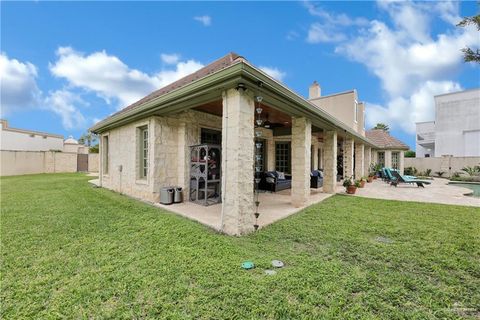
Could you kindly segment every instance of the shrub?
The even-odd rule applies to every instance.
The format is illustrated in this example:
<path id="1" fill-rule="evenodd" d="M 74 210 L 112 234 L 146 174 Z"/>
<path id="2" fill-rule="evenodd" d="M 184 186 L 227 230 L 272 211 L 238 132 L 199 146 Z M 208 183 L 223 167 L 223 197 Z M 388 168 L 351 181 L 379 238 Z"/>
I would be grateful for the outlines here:
<path id="1" fill-rule="evenodd" d="M 427 175 L 425 176 L 430 176 L 431 175 L 432 169 L 426 169 L 425 174 Z"/>
<path id="2" fill-rule="evenodd" d="M 476 166 L 472 167 L 468 166 L 461 169 L 461 170 L 468 174 L 470 176 L 475 176 L 480 175 L 480 166 Z"/>
<path id="3" fill-rule="evenodd" d="M 435 173 L 438 177 L 442 177 L 443 175 L 444 174 L 447 172 L 443 171 L 436 171 Z"/>
<path id="4" fill-rule="evenodd" d="M 405 158 L 415 158 L 416 156 L 416 155 L 415 151 L 411 150 L 409 150 L 405 152 L 404 155 Z"/>
<path id="5" fill-rule="evenodd" d="M 404 174 L 407 175 L 416 175 L 418 172 L 416 168 L 414 167 L 406 167 L 404 170 Z"/>

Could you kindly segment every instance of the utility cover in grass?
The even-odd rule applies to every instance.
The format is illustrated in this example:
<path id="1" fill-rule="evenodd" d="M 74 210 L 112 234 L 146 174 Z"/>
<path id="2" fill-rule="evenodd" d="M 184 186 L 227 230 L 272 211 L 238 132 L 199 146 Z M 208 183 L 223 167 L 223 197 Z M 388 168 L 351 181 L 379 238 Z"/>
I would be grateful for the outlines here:
<path id="1" fill-rule="evenodd" d="M 378 242 L 389 244 L 393 243 L 395 241 L 391 239 L 390 238 L 381 236 L 378 236 L 374 239 Z"/>
<path id="2" fill-rule="evenodd" d="M 246 261 L 242 263 L 241 266 L 242 268 L 247 270 L 255 268 L 254 267 L 254 263 L 250 261 Z"/>
<path id="3" fill-rule="evenodd" d="M 275 275 L 277 272 L 274 270 L 265 270 L 265 274 L 268 275 Z"/>
<path id="4" fill-rule="evenodd" d="M 272 260 L 272 262 L 271 262 L 273 267 L 277 268 L 281 268 L 284 267 L 284 263 L 282 261 L 278 260 Z"/>

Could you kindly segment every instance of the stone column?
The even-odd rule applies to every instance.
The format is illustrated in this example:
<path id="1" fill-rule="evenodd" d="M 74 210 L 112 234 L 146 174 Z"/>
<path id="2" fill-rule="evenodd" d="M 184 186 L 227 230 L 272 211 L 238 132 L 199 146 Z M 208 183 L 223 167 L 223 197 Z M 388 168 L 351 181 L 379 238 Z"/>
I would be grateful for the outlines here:
<path id="1" fill-rule="evenodd" d="M 323 191 L 327 193 L 335 193 L 336 189 L 337 169 L 337 131 L 325 131 L 324 133 L 323 152 L 324 172 Z"/>
<path id="2" fill-rule="evenodd" d="M 292 149 L 292 181 L 291 200 L 294 207 L 301 207 L 307 204 L 310 194 L 310 180 L 311 158 L 311 142 L 312 138 L 311 136 L 312 128 L 311 121 L 303 117 L 292 117 L 292 141 L 291 145 Z"/>
<path id="3" fill-rule="evenodd" d="M 343 155 L 343 171 L 344 179 L 352 177 L 354 173 L 353 170 L 354 162 L 353 164 L 354 146 L 354 142 L 353 138 L 349 137 L 347 137 L 344 142 Z"/>
<path id="4" fill-rule="evenodd" d="M 318 153 L 319 147 L 318 138 L 316 137 L 315 136 L 312 140 L 312 150 L 311 159 L 313 160 L 312 165 L 313 169 L 316 170 L 319 168 L 319 164 Z"/>
<path id="5" fill-rule="evenodd" d="M 355 179 L 358 180 L 362 178 L 365 175 L 364 172 L 365 163 L 364 158 L 364 144 L 362 143 L 355 143 Z"/>
<path id="6" fill-rule="evenodd" d="M 399 151 L 399 170 L 401 175 L 405 174 L 404 173 L 404 151 Z"/>
<path id="7" fill-rule="evenodd" d="M 385 150 L 385 167 L 388 168 L 392 168 L 392 154 L 391 150 Z"/>
<path id="8" fill-rule="evenodd" d="M 371 147 L 369 147 L 365 146 L 364 149 L 364 175 L 368 175 L 369 174 L 370 166 L 372 162 L 372 160 Z"/>
<path id="9" fill-rule="evenodd" d="M 245 234 L 254 230 L 254 170 L 254 103 L 252 91 L 247 91 L 230 89 L 223 92 L 222 147 L 222 195 L 223 199 L 222 206 L 222 231 L 231 235 L 238 235 Z"/>

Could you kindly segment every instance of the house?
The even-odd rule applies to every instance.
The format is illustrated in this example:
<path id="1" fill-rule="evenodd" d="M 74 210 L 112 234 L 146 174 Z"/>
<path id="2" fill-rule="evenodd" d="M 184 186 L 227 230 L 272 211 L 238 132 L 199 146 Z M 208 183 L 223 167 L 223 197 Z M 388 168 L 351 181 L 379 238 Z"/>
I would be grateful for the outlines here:
<path id="1" fill-rule="evenodd" d="M 342 118 L 326 103 L 335 97 L 320 98 L 320 86 L 311 88 L 311 100 L 303 98 L 235 53 L 230 53 L 205 67 L 153 93 L 99 122 L 89 130 L 100 136 L 100 186 L 153 202 L 159 202 L 161 188 L 168 186 L 182 186 L 188 200 L 196 201 L 210 197 L 212 201 L 218 198 L 221 203 L 211 207 L 220 208 L 220 230 L 228 234 L 244 234 L 254 230 L 257 206 L 254 189 L 264 171 L 277 171 L 291 179 L 290 202 L 292 207 L 301 208 L 308 204 L 311 195 L 310 186 L 312 169 L 323 169 L 323 193 L 336 193 L 338 156 L 341 152 L 342 172 L 343 176 L 360 178 L 365 175 L 372 160 L 372 150 L 378 150 L 378 146 L 366 137 L 363 126 L 364 106 L 357 102 L 356 92 L 337 96 L 346 98 L 352 109 L 351 121 Z"/>
<path id="2" fill-rule="evenodd" d="M 9 127 L 7 120 L 0 119 L 0 130 L 1 134 L 0 147 L 1 150 L 24 151 L 40 151 L 59 150 L 63 150 L 64 139 L 62 135 L 48 133 L 29 130 L 13 128 Z"/>
<path id="3" fill-rule="evenodd" d="M 409 146 L 392 136 L 386 131 L 382 129 L 372 129 L 367 131 L 366 132 L 366 137 L 376 145 L 378 149 L 373 153 L 372 162 L 380 164 L 383 167 L 393 168 L 399 170 L 403 175 L 404 167 L 404 152 L 410 150 Z"/>
<path id="4" fill-rule="evenodd" d="M 416 158 L 449 156 L 460 157 L 476 157 L 480 156 L 480 88 L 434 96 L 435 104 L 435 121 L 420 122 L 416 124 Z"/>

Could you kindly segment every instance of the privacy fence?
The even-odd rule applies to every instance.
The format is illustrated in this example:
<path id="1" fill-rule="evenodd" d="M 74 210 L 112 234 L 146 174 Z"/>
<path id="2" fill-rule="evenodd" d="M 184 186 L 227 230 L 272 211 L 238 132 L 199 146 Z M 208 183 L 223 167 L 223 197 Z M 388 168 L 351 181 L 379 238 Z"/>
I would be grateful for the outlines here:
<path id="1" fill-rule="evenodd" d="M 45 173 L 78 172 L 98 172 L 99 166 L 99 154 L 81 154 L 65 152 L 45 151 L 20 151 L 0 150 L 0 175 L 5 176 Z"/>

